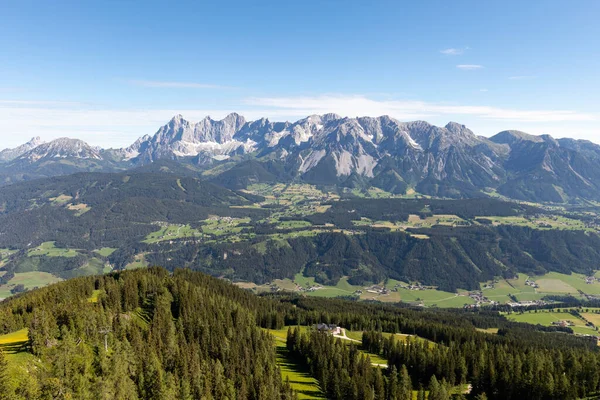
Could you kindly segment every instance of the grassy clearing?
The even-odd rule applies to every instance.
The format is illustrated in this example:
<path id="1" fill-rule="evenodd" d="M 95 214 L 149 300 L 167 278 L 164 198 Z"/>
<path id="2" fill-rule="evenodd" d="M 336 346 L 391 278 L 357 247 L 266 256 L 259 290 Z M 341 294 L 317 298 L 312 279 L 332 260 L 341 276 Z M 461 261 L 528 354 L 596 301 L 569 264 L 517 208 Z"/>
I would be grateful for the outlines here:
<path id="1" fill-rule="evenodd" d="M 166 225 L 168 226 L 161 227 L 158 231 L 150 233 L 143 242 L 148 243 L 157 243 L 163 241 L 202 236 L 201 232 L 193 228 L 189 225 Z"/>
<path id="2" fill-rule="evenodd" d="M 489 328 L 485 329 L 481 328 L 476 328 L 477 331 L 490 334 L 497 334 L 499 330 L 498 328 Z"/>
<path id="3" fill-rule="evenodd" d="M 525 284 L 525 281 L 529 278 L 524 274 L 519 274 L 517 278 L 505 280 L 503 279 L 493 284 L 494 288 L 484 288 L 486 284 L 489 285 L 493 283 L 489 282 L 481 285 L 483 294 L 491 300 L 501 303 L 512 301 L 512 299 L 508 296 L 513 295 L 520 301 L 537 300 L 544 296 L 536 294 L 535 289 L 532 287 Z"/>
<path id="4" fill-rule="evenodd" d="M 594 295 L 600 295 L 600 283 L 596 282 L 588 285 L 585 281 L 585 275 L 573 273 L 569 275 L 552 272 L 545 275 L 544 274 L 544 278 L 553 279 L 559 280 L 563 282 L 567 285 L 577 290 L 580 290 L 585 293 Z M 540 292 L 542 289 L 541 284 L 540 286 Z M 540 282 L 536 281 L 538 284 Z"/>
<path id="5" fill-rule="evenodd" d="M 589 322 L 590 322 L 596 326 L 596 327 L 600 327 L 600 314 L 588 312 L 584 312 L 586 313 L 581 313 L 582 317 Z"/>
<path id="6" fill-rule="evenodd" d="M 139 254 L 134 257 L 134 261 L 126 265 L 125 268 L 127 270 L 139 268 L 144 268 L 148 267 L 148 263 L 145 259 L 145 254 L 141 253 L 143 254 Z"/>
<path id="7" fill-rule="evenodd" d="M 280 229 L 295 229 L 306 228 L 312 226 L 311 222 L 299 220 L 291 220 L 289 221 L 281 221 L 277 223 L 277 228 Z"/>
<path id="8" fill-rule="evenodd" d="M 103 248 L 93 251 L 100 255 L 104 257 L 108 257 L 117 250 L 116 248 L 104 247 Z"/>
<path id="9" fill-rule="evenodd" d="M 480 217 L 486 219 L 491 220 L 494 226 L 503 225 L 512 225 L 528 227 L 535 229 L 548 230 L 552 229 L 567 230 L 582 230 L 589 231 L 589 230 L 582 221 L 561 216 L 544 216 L 537 218 L 532 218 L 520 216 L 505 217 L 490 216 L 486 217 Z"/>
<path id="10" fill-rule="evenodd" d="M 539 286 L 539 291 L 546 293 L 561 293 L 576 294 L 578 293 L 577 289 L 576 289 L 561 279 L 547 278 L 537 279 L 536 282 Z"/>
<path id="11" fill-rule="evenodd" d="M 386 289 L 390 290 L 388 294 L 383 294 L 371 293 L 364 290 L 360 297 L 363 300 L 375 300 L 385 302 L 404 302 L 419 303 L 427 306 L 447 308 L 461 307 L 467 304 L 473 304 L 474 300 L 467 296 L 459 295 L 456 293 L 447 292 L 433 289 L 423 290 L 413 290 L 397 287 L 396 286 L 401 284 L 404 285 L 407 283 L 389 279 L 386 285 Z"/>
<path id="12" fill-rule="evenodd" d="M 32 272 L 16 273 L 14 277 L 5 284 L 0 286 L 0 299 L 11 297 L 12 295 L 11 291 L 16 285 L 23 284 L 26 290 L 30 290 L 37 287 L 41 287 L 63 280 L 47 272 L 33 271 Z"/>
<path id="13" fill-rule="evenodd" d="M 76 216 L 80 216 L 87 212 L 91 210 L 91 206 L 90 208 L 87 204 L 81 203 L 79 204 L 69 204 L 67 205 L 67 209 L 74 211 Z"/>
<path id="14" fill-rule="evenodd" d="M 280 330 L 266 330 L 272 334 L 275 340 L 277 361 L 277 364 L 280 368 L 283 380 L 289 379 L 290 384 L 297 393 L 299 399 L 324 399 L 326 398 L 319 385 L 317 380 L 311 375 L 307 367 L 298 362 L 290 355 L 286 347 L 287 327 Z"/>
<path id="15" fill-rule="evenodd" d="M 553 322 L 566 321 L 570 322 L 575 326 L 570 326 L 575 333 L 584 334 L 596 334 L 596 331 L 592 328 L 586 326 L 587 321 L 568 312 L 550 312 L 550 310 L 538 310 L 538 312 L 529 312 L 514 314 L 510 314 L 506 315 L 507 319 L 517 322 L 527 323 L 536 325 L 537 324 L 545 326 L 552 326 Z"/>
<path id="16" fill-rule="evenodd" d="M 203 225 L 201 227 L 201 232 L 207 234 L 216 236 L 220 236 L 240 233 L 243 228 L 238 225 L 245 223 L 248 223 L 252 220 L 249 218 L 231 218 L 213 217 L 203 221 Z"/>
<path id="17" fill-rule="evenodd" d="M 92 303 L 97 303 L 99 299 L 100 294 L 104 291 L 100 290 L 94 290 L 92 293 L 92 294 L 87 300 Z"/>
<path id="18" fill-rule="evenodd" d="M 61 279 L 47 272 L 33 271 L 34 272 L 15 273 L 15 276 L 8 283 L 13 285 L 22 284 L 28 289 L 31 289 L 35 287 L 40 287 L 44 286 L 61 281 Z"/>
<path id="19" fill-rule="evenodd" d="M 57 206 L 65 205 L 70 202 L 73 198 L 74 197 L 62 194 L 56 197 L 50 198 L 49 199 L 53 205 L 59 205 Z"/>
<path id="20" fill-rule="evenodd" d="M 17 250 L 12 250 L 7 248 L 4 248 L 0 249 L 0 260 L 4 259 L 17 252 Z"/>
<path id="21" fill-rule="evenodd" d="M 60 248 L 55 247 L 55 242 L 51 241 L 52 242 L 44 242 L 39 246 L 28 251 L 28 257 L 36 256 L 59 257 L 69 257 L 69 258 L 77 256 L 78 254 L 77 250 Z"/>
<path id="22" fill-rule="evenodd" d="M 29 341 L 28 334 L 28 329 L 25 328 L 18 331 L 12 332 L 4 335 L 0 335 L 0 347 L 3 351 L 9 364 L 9 374 L 17 378 L 23 374 L 28 373 L 28 364 L 34 361 L 35 357 L 28 351 L 28 345 Z"/>
<path id="23" fill-rule="evenodd" d="M 107 273 L 111 271 L 111 267 L 102 260 L 95 258 L 90 258 L 86 264 L 76 270 L 77 271 L 75 275 L 79 276 L 88 275 L 97 275 Z"/>

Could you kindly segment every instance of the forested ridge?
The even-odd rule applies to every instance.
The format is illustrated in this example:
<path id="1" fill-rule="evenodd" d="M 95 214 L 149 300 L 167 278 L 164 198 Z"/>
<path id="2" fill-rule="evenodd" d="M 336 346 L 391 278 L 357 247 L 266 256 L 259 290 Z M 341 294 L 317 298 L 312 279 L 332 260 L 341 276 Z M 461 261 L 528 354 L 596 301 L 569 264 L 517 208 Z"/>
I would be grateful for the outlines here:
<path id="1" fill-rule="evenodd" d="M 363 199 L 354 197 L 322 203 L 322 212 L 293 213 L 284 205 L 263 202 L 264 197 L 242 192 L 236 192 L 190 176 L 159 172 L 148 168 L 122 173 L 83 173 L 16 184 L 2 188 L 0 192 L 0 249 L 15 250 L 1 262 L 6 274 L 0 282 L 7 282 L 17 273 L 40 271 L 65 279 L 86 274 L 102 272 L 104 268 L 124 269 L 143 254 L 145 265 L 159 265 L 171 270 L 184 267 L 237 281 L 247 281 L 262 284 L 285 278 L 291 279 L 301 271 L 321 284 L 334 285 L 344 276 L 354 285 L 378 283 L 388 278 L 434 286 L 447 291 L 479 289 L 481 283 L 498 277 L 511 278 L 519 272 L 537 276 L 549 272 L 592 274 L 600 257 L 600 237 L 595 231 L 548 229 L 544 230 L 531 226 L 493 225 L 486 217 L 504 218 L 525 217 L 532 221 L 540 215 L 560 216 L 533 206 L 487 198 L 456 200 L 426 199 Z M 402 231 L 358 225 L 364 219 L 402 224 L 412 215 L 423 219 L 438 215 L 452 215 L 461 219 L 460 226 L 409 227 Z M 189 226 L 192 235 L 150 242 L 146 238 L 167 225 Z M 204 228 L 209 218 L 244 219 L 230 234 Z M 57 248 L 71 249 L 75 252 L 67 257 L 59 252 L 52 255 L 31 253 L 35 247 L 52 241 Z M 97 249 L 112 248 L 111 254 L 100 254 Z M 308 224 L 304 226 L 284 225 L 288 222 Z M 593 225 L 593 218 L 585 221 Z"/>
<path id="2" fill-rule="evenodd" d="M 407 399 L 409 390 L 428 389 L 430 399 L 470 398 L 485 394 L 490 399 L 572 399 L 596 395 L 600 387 L 600 355 L 595 342 L 557 332 L 546 332 L 534 326 L 509 322 L 493 311 L 472 312 L 413 309 L 406 307 L 284 295 L 255 296 L 226 282 L 197 272 L 177 270 L 171 274 L 161 267 L 74 279 L 20 295 L 0 303 L 0 335 L 28 327 L 26 351 L 32 354 L 26 366 L 28 373 L 11 374 L 7 355 L 0 353 L 0 390 L 7 399 L 137 399 L 292 399 L 294 395 L 277 368 L 272 337 L 263 328 L 280 329 L 288 325 L 287 345 L 296 362 L 307 365 L 329 399 Z M 356 346 L 309 328 L 317 323 L 332 323 L 354 331 L 364 331 L 361 345 Z M 381 369 L 372 366 L 367 353 L 377 354 L 387 359 L 389 368 Z M 457 384 L 472 384 L 471 394 L 460 394 L 450 390 Z M 498 334 L 481 333 L 475 329 L 499 326 Z M 414 335 L 408 338 L 395 337 L 395 333 Z M 293 326 L 309 327 L 307 332 Z"/>
<path id="3" fill-rule="evenodd" d="M 170 276 L 166 270 L 155 268 L 100 277 L 78 278 L 20 296 L 0 305 L 0 328 L 4 333 L 28 327 L 30 352 L 35 355 L 28 376 L 20 376 L 10 383 L 5 376 L 0 388 L 10 398 L 45 399 L 236 399 L 240 398 L 257 399 L 293 398 L 289 388 L 282 381 L 276 365 L 271 337 L 256 326 L 256 305 L 260 301 L 225 283 L 200 274 L 180 269 Z M 88 301 L 95 289 L 102 292 L 97 303 Z M 103 347 L 106 334 L 107 348 Z"/>
<path id="4" fill-rule="evenodd" d="M 311 237 L 302 237 L 276 241 L 267 241 L 264 250 L 255 248 L 260 239 L 243 242 L 205 245 L 199 242 L 138 247 L 138 251 L 147 252 L 146 259 L 153 265 L 161 265 L 171 269 L 181 266 L 232 279 L 264 283 L 276 278 L 292 278 L 303 269 L 306 276 L 315 276 L 318 283 L 334 284 L 347 275 L 350 282 L 359 285 L 368 282 L 380 282 L 387 277 L 402 280 L 417 281 L 451 291 L 461 289 L 479 289 L 479 283 L 500 276 L 510 278 L 521 272 L 532 274 L 542 274 L 549 271 L 591 273 L 600 258 L 600 236 L 577 231 L 541 231 L 523 227 L 477 227 L 420 229 L 413 232 L 426 234 L 430 239 L 422 240 L 405 233 L 370 230 L 361 235 L 345 235 L 341 233 L 321 233 Z M 111 258 L 115 260 L 122 253 L 114 253 Z"/>

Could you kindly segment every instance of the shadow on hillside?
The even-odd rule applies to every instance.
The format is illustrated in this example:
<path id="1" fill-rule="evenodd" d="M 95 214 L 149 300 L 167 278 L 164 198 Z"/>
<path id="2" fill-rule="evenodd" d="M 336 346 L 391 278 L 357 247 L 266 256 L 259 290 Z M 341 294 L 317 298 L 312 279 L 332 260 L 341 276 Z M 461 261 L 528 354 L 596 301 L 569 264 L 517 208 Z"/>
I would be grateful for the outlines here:
<path id="1" fill-rule="evenodd" d="M 13 354 L 21 352 L 25 352 L 29 350 L 29 342 L 27 339 L 26 341 L 22 341 L 3 344 L 0 344 L 0 349 L 2 349 L 5 354 Z"/>
<path id="2" fill-rule="evenodd" d="M 290 354 L 288 349 L 284 346 L 277 346 L 277 353 L 280 357 L 279 366 L 286 368 L 293 373 L 293 374 L 303 378 L 314 379 L 310 372 L 309 368 Z M 326 397 L 321 390 L 306 390 L 294 388 L 297 393 L 320 399 L 325 399 Z M 303 385 L 307 385 L 307 381 L 297 380 L 290 377 L 289 381 L 292 386 L 295 384 Z M 319 385 L 317 381 L 315 385 Z"/>

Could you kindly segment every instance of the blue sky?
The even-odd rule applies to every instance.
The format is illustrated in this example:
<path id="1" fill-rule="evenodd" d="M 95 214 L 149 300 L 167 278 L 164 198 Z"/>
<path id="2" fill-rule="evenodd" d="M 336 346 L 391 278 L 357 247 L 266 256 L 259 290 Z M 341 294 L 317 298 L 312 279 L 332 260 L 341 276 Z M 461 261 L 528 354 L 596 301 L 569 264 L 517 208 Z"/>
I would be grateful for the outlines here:
<path id="1" fill-rule="evenodd" d="M 207 115 L 217 119 L 234 110 L 251 119 L 264 116 L 274 120 L 295 120 L 312 113 L 336 112 L 345 116 L 390 115 L 401 120 L 422 119 L 441 126 L 452 120 L 465 124 L 478 134 L 489 136 L 505 129 L 518 129 L 537 134 L 588 139 L 600 143 L 600 43 L 600 1 L 388 1 L 216 2 L 56 1 L 0 1 L 0 122 L 0 148 L 18 145 L 37 134 L 46 140 L 63 136 L 78 137 L 98 146 L 126 146 L 143 134 L 152 134 L 176 112 L 195 122 Z"/>

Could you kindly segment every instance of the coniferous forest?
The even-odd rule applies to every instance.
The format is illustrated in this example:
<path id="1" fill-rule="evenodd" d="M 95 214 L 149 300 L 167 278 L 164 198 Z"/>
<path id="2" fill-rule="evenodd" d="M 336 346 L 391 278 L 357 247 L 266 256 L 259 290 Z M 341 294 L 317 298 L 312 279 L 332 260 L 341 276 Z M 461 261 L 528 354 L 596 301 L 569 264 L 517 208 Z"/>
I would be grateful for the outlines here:
<path id="1" fill-rule="evenodd" d="M 506 399 L 571 399 L 596 397 L 600 388 L 600 355 L 596 342 L 535 326 L 510 322 L 492 311 L 418 309 L 406 306 L 273 294 L 257 296 L 222 280 L 181 268 L 171 273 L 161 267 L 73 279 L 16 296 L 0 304 L 0 335 L 27 328 L 28 335 L 22 346 L 20 369 L 15 374 L 14 356 L 0 352 L 0 399 L 292 399 L 297 397 L 288 381 L 282 379 L 276 358 L 274 339 L 266 329 L 287 329 L 286 348 L 297 363 L 308 369 L 327 398 L 336 399 L 427 399 L 471 398 Z M 319 323 L 334 324 L 351 331 L 362 331 L 362 341 L 350 343 L 314 328 Z M 387 360 L 387 369 L 373 364 L 372 355 Z M 467 393 L 456 393 L 452 387 L 471 385 Z M 499 327 L 496 335 L 481 331 L 492 326 Z"/>

